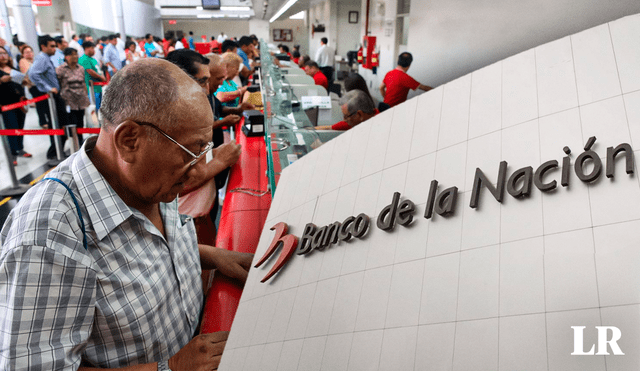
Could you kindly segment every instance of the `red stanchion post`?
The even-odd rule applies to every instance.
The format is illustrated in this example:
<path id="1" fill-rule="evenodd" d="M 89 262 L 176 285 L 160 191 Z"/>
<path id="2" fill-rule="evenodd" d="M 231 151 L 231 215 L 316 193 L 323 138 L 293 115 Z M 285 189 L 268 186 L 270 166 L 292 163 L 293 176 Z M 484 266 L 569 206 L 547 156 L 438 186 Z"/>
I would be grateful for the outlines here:
<path id="1" fill-rule="evenodd" d="M 59 137 L 55 137 L 54 141 L 56 152 L 56 159 L 50 160 L 46 163 L 50 166 L 57 166 L 61 162 L 62 162 L 64 158 L 63 153 L 63 144 Z M 54 98 L 51 94 L 48 99 L 48 103 L 51 116 L 52 125 L 52 129 L 59 129 L 58 117 L 55 105 Z"/>
<path id="2" fill-rule="evenodd" d="M 6 164 L 10 174 L 11 182 L 11 186 L 0 191 L 0 197 L 9 197 L 20 196 L 27 192 L 30 187 L 29 185 L 21 184 L 18 181 L 13 163 L 13 157 L 11 153 L 7 137 L 2 135 L 2 146 L 4 150 L 6 160 Z M 5 128 L 4 121 L 2 115 L 0 115 L 0 129 L 4 130 Z"/>

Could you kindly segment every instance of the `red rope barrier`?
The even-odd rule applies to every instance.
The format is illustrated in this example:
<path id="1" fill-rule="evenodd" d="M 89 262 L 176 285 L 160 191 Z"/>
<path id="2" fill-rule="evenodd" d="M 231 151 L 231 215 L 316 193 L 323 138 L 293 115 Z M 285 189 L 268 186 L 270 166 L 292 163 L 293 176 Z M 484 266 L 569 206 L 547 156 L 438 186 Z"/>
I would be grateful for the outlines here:
<path id="1" fill-rule="evenodd" d="M 0 130 L 0 135 L 11 136 L 37 135 L 57 135 L 59 136 L 64 135 L 64 129 L 45 129 L 35 130 L 13 129 L 8 129 L 4 130 Z M 99 134 L 101 128 L 78 128 L 77 130 L 78 134 Z"/>
<path id="2" fill-rule="evenodd" d="M 64 135 L 64 129 L 48 129 L 34 130 L 12 129 L 7 129 L 5 130 L 0 130 L 0 135 L 12 136 L 35 135 Z"/>
<path id="3" fill-rule="evenodd" d="M 8 111 L 28 105 L 32 103 L 40 102 L 49 98 L 49 94 L 46 94 L 35 98 L 8 105 L 6 105 L 1 107 L 1 111 L 4 112 Z"/>
<path id="4" fill-rule="evenodd" d="M 106 82 L 93 82 L 93 85 L 96 86 L 104 86 L 108 85 L 108 81 L 104 81 Z"/>

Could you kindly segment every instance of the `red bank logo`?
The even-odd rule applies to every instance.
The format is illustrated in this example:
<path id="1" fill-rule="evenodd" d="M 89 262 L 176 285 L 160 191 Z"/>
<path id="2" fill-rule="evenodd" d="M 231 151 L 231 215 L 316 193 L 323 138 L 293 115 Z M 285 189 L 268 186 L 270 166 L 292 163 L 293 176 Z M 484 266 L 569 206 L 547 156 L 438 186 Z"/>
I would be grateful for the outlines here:
<path id="1" fill-rule="evenodd" d="M 281 244 L 283 246 L 282 250 L 275 264 L 267 274 L 261 281 L 263 283 L 269 279 L 286 264 L 293 254 L 298 244 L 298 238 L 293 235 L 287 234 L 288 230 L 288 225 L 283 222 L 279 222 L 270 229 L 272 230 L 276 230 L 275 236 L 263 257 L 259 260 L 255 266 L 256 268 L 262 265 L 275 251 Z"/>

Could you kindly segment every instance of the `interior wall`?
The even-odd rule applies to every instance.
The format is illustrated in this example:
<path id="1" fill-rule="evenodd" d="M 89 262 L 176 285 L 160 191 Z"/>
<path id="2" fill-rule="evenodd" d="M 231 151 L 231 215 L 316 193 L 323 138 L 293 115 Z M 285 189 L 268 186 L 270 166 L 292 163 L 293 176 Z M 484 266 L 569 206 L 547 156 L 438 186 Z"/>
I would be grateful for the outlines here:
<path id="1" fill-rule="evenodd" d="M 165 31 L 174 30 L 174 31 L 181 30 L 188 34 L 189 30 L 194 32 L 194 40 L 199 42 L 202 35 L 206 35 L 209 41 L 212 35 L 217 37 L 223 31 L 227 36 L 240 38 L 241 36 L 250 35 L 249 26 L 249 21 L 245 20 L 230 21 L 224 20 L 180 20 L 178 19 L 176 24 L 172 25 L 169 25 L 167 20 L 163 20 L 163 26 Z"/>
<path id="2" fill-rule="evenodd" d="M 337 34 L 341 36 L 337 38 L 336 47 L 337 54 L 345 58 L 348 51 L 357 50 L 361 41 L 360 34 L 360 27 L 363 21 L 361 10 L 361 0 L 353 0 L 351 1 L 342 1 L 337 3 Z M 358 23 L 349 23 L 349 11 L 354 11 L 358 12 Z"/>
<path id="3" fill-rule="evenodd" d="M 116 17 L 111 0 L 91 0 L 90 2 L 83 0 L 69 0 L 69 3 L 72 16 L 74 22 L 94 29 L 112 32 L 116 32 Z M 148 4 L 135 0 L 122 0 L 125 26 L 125 34 L 140 37 L 148 33 L 160 36 L 162 35 L 162 23 L 160 19 L 160 10 Z"/>
<path id="4" fill-rule="evenodd" d="M 71 22 L 72 20 L 69 0 L 60 0 L 52 2 L 52 6 L 41 6 L 37 7 L 37 22 L 39 23 L 42 33 L 54 35 L 59 35 L 63 34 L 63 22 Z"/>
<path id="5" fill-rule="evenodd" d="M 320 42 L 321 38 L 325 37 L 328 39 L 329 45 L 335 49 L 336 45 L 337 17 L 332 23 L 332 1 L 335 10 L 336 4 L 335 0 L 326 0 L 311 6 L 309 12 L 309 54 L 312 60 L 315 60 L 315 55 L 320 46 Z M 325 27 L 325 32 L 311 32 L 311 27 L 322 23 Z"/>
<path id="6" fill-rule="evenodd" d="M 640 2 L 636 0 L 621 0 L 613 2 L 603 2 L 599 0 L 525 0 L 519 1 L 497 0 L 490 2 L 474 2 L 442 0 L 413 0 L 411 4 L 411 12 L 408 48 L 413 54 L 415 62 L 409 73 L 423 83 L 436 86 L 468 73 L 481 67 L 541 44 L 624 16 L 640 12 Z"/>
<path id="7" fill-rule="evenodd" d="M 260 39 L 268 40 L 270 36 L 270 23 L 266 20 L 259 19 L 255 18 L 251 18 L 249 21 L 249 34 L 254 34 Z"/>
<path id="8" fill-rule="evenodd" d="M 368 83 L 370 92 L 377 100 L 383 100 L 378 88 L 386 73 L 395 67 L 396 59 L 395 53 L 396 41 L 396 36 L 395 17 L 397 13 L 397 0 L 380 0 L 370 2 L 369 31 L 369 35 L 377 37 L 376 44 L 379 51 L 379 66 L 375 74 L 371 70 L 360 67 L 359 72 L 365 79 Z M 366 18 L 366 1 L 362 1 L 361 14 Z M 365 35 L 365 21 L 364 18 L 361 24 L 361 37 Z"/>
<path id="9" fill-rule="evenodd" d="M 309 50 L 309 44 L 308 29 L 303 20 L 289 19 L 276 21 L 270 24 L 269 31 L 269 42 L 275 45 L 282 44 L 287 45 L 292 52 L 293 50 L 293 45 L 300 45 L 301 49 L 301 55 L 308 54 Z M 275 41 L 273 38 L 273 29 L 292 29 L 292 41 L 290 42 Z"/>

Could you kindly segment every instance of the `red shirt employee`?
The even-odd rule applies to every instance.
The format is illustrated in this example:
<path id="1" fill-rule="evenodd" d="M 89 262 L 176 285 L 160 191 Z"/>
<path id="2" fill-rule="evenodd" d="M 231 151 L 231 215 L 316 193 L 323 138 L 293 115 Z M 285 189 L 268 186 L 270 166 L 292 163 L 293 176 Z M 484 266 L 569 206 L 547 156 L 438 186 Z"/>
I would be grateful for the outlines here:
<path id="1" fill-rule="evenodd" d="M 384 102 L 392 107 L 406 101 L 410 89 L 414 90 L 418 88 L 425 91 L 429 91 L 433 88 L 422 84 L 421 84 L 406 73 L 410 67 L 413 59 L 411 54 L 407 52 L 399 54 L 397 67 L 386 74 L 380 87 L 380 92 L 384 99 Z"/>
<path id="2" fill-rule="evenodd" d="M 317 63 L 313 61 L 308 61 L 305 65 L 305 71 L 307 75 L 313 77 L 315 84 L 323 87 L 328 90 L 328 81 L 325 75 L 321 72 Z"/>

